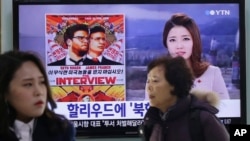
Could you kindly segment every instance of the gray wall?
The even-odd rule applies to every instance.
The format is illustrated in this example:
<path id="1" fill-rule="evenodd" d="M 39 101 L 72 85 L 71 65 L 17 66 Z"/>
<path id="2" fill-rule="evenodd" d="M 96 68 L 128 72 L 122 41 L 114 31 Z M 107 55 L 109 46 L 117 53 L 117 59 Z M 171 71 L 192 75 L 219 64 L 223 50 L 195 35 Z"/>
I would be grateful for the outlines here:
<path id="1" fill-rule="evenodd" d="M 1 5 L 1 18 L 2 34 L 1 32 L 2 37 L 2 41 L 1 44 L 2 48 L 2 52 L 7 51 L 12 49 L 11 46 L 13 41 L 12 36 L 12 6 L 11 1 L 13 0 L 1 0 L 2 4 Z M 250 0 L 246 0 L 246 10 L 245 14 L 246 18 L 246 60 L 250 60 L 250 56 L 247 54 L 250 54 L 250 50 L 248 47 L 250 44 L 250 40 L 247 39 L 250 37 L 250 26 L 247 25 L 250 25 L 250 8 Z M 115 138 L 109 139 L 111 138 L 103 139 L 93 139 L 81 138 L 76 139 L 79 141 L 119 141 L 129 141 L 127 140 L 134 141 L 138 141 L 141 139 L 137 138 Z M 250 93 L 250 82 L 249 84 L 250 78 L 250 74 L 248 73 L 247 73 L 247 111 L 249 111 L 250 109 L 250 96 L 248 93 Z M 250 124 L 250 112 L 247 112 L 247 124 Z M 247 72 L 249 72 L 250 68 L 250 66 L 247 62 L 246 67 L 246 72 Z"/>

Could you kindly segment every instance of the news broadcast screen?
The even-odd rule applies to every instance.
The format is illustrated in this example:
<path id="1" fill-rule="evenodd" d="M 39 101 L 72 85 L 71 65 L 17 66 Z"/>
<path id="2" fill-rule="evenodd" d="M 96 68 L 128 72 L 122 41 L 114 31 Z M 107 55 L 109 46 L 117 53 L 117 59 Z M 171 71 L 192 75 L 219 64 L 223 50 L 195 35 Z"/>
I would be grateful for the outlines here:
<path id="1" fill-rule="evenodd" d="M 162 43 L 163 28 L 166 22 L 174 13 L 184 13 L 194 19 L 198 26 L 201 34 L 202 44 L 202 58 L 215 66 L 219 67 L 224 80 L 229 98 L 221 99 L 217 116 L 221 119 L 222 123 L 226 124 L 241 123 L 243 116 L 241 104 L 245 101 L 240 97 L 246 93 L 242 88 L 245 82 L 241 72 L 242 67 L 241 60 L 245 58 L 239 54 L 246 48 L 240 42 L 243 37 L 241 33 L 240 14 L 240 8 L 238 3 L 189 4 L 111 4 L 37 4 L 19 4 L 17 7 L 18 24 L 16 34 L 18 43 L 18 49 L 24 51 L 33 51 L 39 54 L 46 68 L 50 83 L 54 99 L 57 103 L 58 107 L 55 112 L 64 115 L 73 122 L 79 134 L 91 136 L 95 133 L 108 135 L 117 134 L 130 135 L 137 134 L 138 128 L 149 106 L 149 102 L 145 97 L 145 87 L 147 76 L 147 64 L 155 57 L 169 53 Z M 64 40 L 64 36 L 66 29 L 78 24 L 81 25 L 88 25 L 89 28 L 99 26 L 105 29 L 105 47 L 102 52 L 103 58 L 110 60 L 109 63 L 96 65 L 90 64 L 85 64 L 75 65 L 67 59 L 72 50 L 68 48 L 69 42 Z M 64 60 L 64 64 L 54 65 L 50 65 L 54 62 Z M 78 39 L 84 41 L 84 37 Z M 98 38 L 99 42 L 104 39 Z"/>

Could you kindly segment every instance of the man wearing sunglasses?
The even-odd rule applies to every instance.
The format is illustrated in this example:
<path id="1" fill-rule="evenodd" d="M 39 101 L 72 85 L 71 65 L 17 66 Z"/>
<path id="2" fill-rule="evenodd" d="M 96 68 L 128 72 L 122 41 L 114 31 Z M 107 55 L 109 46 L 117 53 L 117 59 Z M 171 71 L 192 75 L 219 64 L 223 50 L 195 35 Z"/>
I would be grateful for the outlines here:
<path id="1" fill-rule="evenodd" d="M 122 65 L 121 63 L 113 61 L 114 60 L 109 60 L 109 59 L 103 56 L 103 52 L 107 45 L 105 30 L 102 26 L 95 26 L 91 28 L 90 27 L 89 44 L 89 49 L 87 54 L 87 58 L 85 60 L 85 64 L 88 65 Z"/>
<path id="2" fill-rule="evenodd" d="M 62 59 L 52 63 L 48 64 L 50 66 L 54 66 L 71 65 L 83 65 L 85 64 L 84 61 L 86 57 L 86 54 L 88 50 L 89 34 L 89 29 L 87 25 L 85 24 L 74 24 L 67 28 L 64 33 L 64 41 L 66 44 L 68 48 L 68 53 L 65 58 Z"/>

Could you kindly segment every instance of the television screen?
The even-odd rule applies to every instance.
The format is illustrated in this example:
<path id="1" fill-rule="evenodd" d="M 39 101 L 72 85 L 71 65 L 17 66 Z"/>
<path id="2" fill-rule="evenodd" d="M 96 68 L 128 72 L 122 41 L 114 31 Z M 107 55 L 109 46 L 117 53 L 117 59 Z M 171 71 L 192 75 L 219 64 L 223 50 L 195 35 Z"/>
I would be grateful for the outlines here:
<path id="1" fill-rule="evenodd" d="M 219 112 L 217 115 L 225 125 L 240 123 L 245 123 L 245 105 L 246 101 L 245 78 L 245 63 L 244 0 L 233 0 L 226 2 L 223 0 L 218 0 L 210 3 L 189 3 L 180 1 L 171 3 L 163 2 L 125 3 L 117 1 L 110 3 L 103 3 L 99 4 L 90 2 L 82 3 L 30 3 L 14 2 L 13 12 L 14 10 L 14 47 L 19 50 L 36 52 L 41 58 L 46 68 L 50 83 L 53 96 L 58 106 L 56 112 L 64 115 L 73 122 L 79 136 L 110 136 L 114 135 L 119 136 L 124 135 L 129 136 L 138 135 L 138 127 L 141 123 L 146 111 L 149 106 L 149 102 L 145 96 L 145 85 L 147 77 L 147 64 L 156 57 L 162 55 L 167 55 L 168 51 L 162 43 L 163 30 L 166 22 L 174 13 L 184 13 L 190 17 L 195 21 L 199 28 L 202 44 L 202 59 L 219 68 L 222 75 L 226 96 L 220 98 Z M 102 54 L 101 58 L 95 58 L 98 54 Z M 82 31 L 76 31 L 79 27 Z M 205 90 L 207 87 L 200 87 Z M 86 51 L 91 52 L 86 55 Z M 215 83 L 210 85 L 220 85 Z"/>

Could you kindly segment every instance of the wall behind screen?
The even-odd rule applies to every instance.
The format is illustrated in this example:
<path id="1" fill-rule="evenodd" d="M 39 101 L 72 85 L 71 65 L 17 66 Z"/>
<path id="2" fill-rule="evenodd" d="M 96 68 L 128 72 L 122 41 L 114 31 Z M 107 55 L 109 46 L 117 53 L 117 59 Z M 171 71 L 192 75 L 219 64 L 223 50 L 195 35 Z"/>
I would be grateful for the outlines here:
<path id="1" fill-rule="evenodd" d="M 12 1 L 10 0 L 1 0 L 1 44 L 2 48 L 1 51 L 4 52 L 12 49 L 13 40 L 12 37 L 12 29 Z M 246 83 L 247 89 L 246 87 L 247 95 L 247 105 L 247 124 L 250 124 L 250 74 L 248 73 L 247 74 L 247 78 Z M 137 141 L 141 140 L 139 138 L 135 138 L 113 139 L 86 139 L 78 138 L 77 141 L 101 141 L 117 141 L 115 140 L 123 141 L 128 140 L 133 141 Z M 248 0 L 245 1 L 246 6 L 246 10 L 245 14 L 246 18 L 246 25 L 250 25 L 250 1 Z M 250 48 L 249 50 L 250 44 L 250 40 L 246 40 L 246 51 L 247 55 L 246 56 L 246 60 L 250 60 Z M 250 26 L 246 26 L 246 39 L 249 39 L 250 37 Z M 248 72 L 250 72 L 250 62 L 247 61 L 246 64 L 246 72 Z"/>

